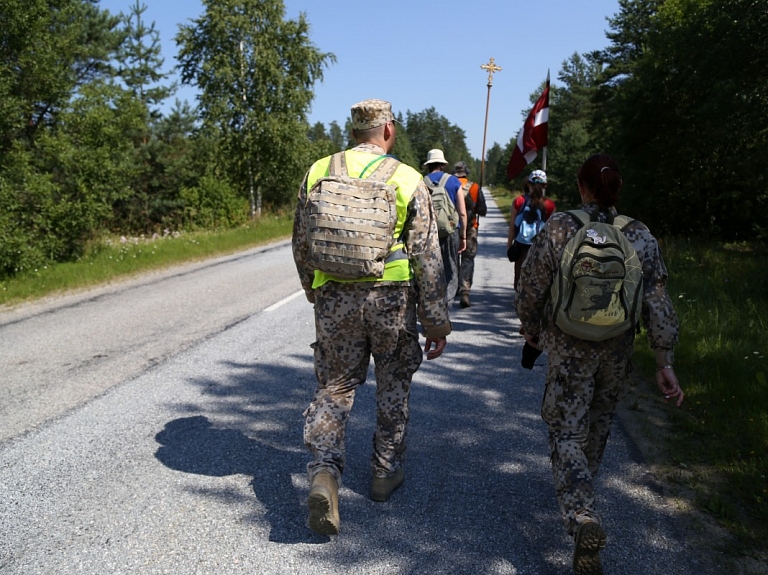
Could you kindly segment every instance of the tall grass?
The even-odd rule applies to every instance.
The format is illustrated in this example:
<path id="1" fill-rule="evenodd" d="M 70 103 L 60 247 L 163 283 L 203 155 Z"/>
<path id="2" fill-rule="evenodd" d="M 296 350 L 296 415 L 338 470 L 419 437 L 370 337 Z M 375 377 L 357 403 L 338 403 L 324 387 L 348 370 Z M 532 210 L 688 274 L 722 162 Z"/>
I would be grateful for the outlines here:
<path id="1" fill-rule="evenodd" d="M 738 246 L 677 239 L 664 242 L 664 254 L 670 276 L 668 286 L 681 322 L 680 340 L 676 348 L 676 373 L 686 394 L 684 408 L 674 412 L 675 431 L 670 436 L 670 453 L 673 458 L 672 464 L 688 472 L 674 475 L 685 480 L 697 492 L 700 505 L 719 517 L 748 542 L 765 544 L 768 539 L 768 380 L 768 268 L 765 264 L 766 250 L 762 247 L 742 245 Z M 653 361 L 644 338 L 638 338 L 635 357 L 641 360 L 651 381 Z"/>
<path id="2" fill-rule="evenodd" d="M 92 243 L 82 258 L 75 262 L 46 266 L 0 282 L 0 304 L 12 304 L 62 291 L 92 286 L 117 278 L 122 278 L 144 271 L 165 268 L 176 264 L 229 253 L 266 243 L 273 240 L 290 236 L 292 224 L 292 214 L 286 211 L 261 217 L 245 226 L 224 230 L 176 233 L 150 237 L 108 237 Z"/>

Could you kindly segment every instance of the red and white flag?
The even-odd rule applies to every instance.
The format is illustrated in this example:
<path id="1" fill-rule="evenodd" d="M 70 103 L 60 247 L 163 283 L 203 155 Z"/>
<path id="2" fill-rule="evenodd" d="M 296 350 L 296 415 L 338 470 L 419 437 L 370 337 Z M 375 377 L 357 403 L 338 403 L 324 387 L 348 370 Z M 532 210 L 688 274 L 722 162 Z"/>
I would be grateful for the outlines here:
<path id="1" fill-rule="evenodd" d="M 510 181 L 518 176 L 525 166 L 537 158 L 537 151 L 547 146 L 548 135 L 549 96 L 550 85 L 548 74 L 545 89 L 531 110 L 525 122 L 518 135 L 517 142 L 507 166 L 507 175 Z"/>

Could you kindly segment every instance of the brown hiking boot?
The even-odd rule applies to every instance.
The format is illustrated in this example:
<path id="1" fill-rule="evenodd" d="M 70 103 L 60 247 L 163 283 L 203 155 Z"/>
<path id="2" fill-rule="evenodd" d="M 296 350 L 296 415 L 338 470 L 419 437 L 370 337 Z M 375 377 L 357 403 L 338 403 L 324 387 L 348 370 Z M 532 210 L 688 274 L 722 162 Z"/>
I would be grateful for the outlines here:
<path id="1" fill-rule="evenodd" d="M 601 526 L 597 522 L 589 521 L 579 525 L 575 538 L 575 547 L 573 559 L 573 567 L 575 575 L 603 575 L 603 570 L 600 558 L 599 553 L 606 545 L 607 536 Z"/>
<path id="2" fill-rule="evenodd" d="M 460 301 L 460 305 L 463 309 L 464 308 L 470 307 L 471 303 L 470 305 L 469 294 L 464 292 L 461 296 Z"/>
<path id="3" fill-rule="evenodd" d="M 340 522 L 338 507 L 338 485 L 336 480 L 328 471 L 321 471 L 314 476 L 307 501 L 309 509 L 309 527 L 317 533 L 325 535 L 338 535 Z"/>
<path id="4" fill-rule="evenodd" d="M 373 501 L 380 502 L 386 502 L 397 488 L 403 483 L 405 474 L 403 468 L 399 468 L 392 476 L 384 477 L 374 476 L 371 485 L 370 497 Z"/>

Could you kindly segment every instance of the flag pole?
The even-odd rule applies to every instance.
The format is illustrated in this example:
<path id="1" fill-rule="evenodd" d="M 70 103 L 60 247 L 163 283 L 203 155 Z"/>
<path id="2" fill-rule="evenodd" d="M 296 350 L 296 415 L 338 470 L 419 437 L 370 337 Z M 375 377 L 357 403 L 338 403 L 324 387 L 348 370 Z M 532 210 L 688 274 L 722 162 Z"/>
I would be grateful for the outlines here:
<path id="1" fill-rule="evenodd" d="M 493 57 L 491 57 L 488 63 L 480 66 L 484 70 L 488 71 L 487 96 L 485 115 L 484 130 L 481 159 L 481 166 L 479 180 L 479 186 L 482 191 L 484 175 L 485 154 L 488 116 L 489 111 L 490 95 L 492 84 L 492 77 L 494 73 L 502 70 L 502 67 L 496 65 Z"/>
<path id="2" fill-rule="evenodd" d="M 542 152 L 542 168 L 546 173 L 547 167 L 547 154 L 548 146 L 544 146 Z M 548 68 L 548 71 L 546 83 L 546 87 L 549 87 L 550 83 L 550 71 Z"/>

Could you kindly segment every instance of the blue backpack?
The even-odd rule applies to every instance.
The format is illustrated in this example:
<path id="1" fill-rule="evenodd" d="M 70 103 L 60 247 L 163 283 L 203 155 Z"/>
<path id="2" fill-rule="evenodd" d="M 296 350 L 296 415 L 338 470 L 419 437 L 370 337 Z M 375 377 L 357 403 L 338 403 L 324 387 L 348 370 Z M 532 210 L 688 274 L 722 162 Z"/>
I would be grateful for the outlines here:
<path id="1" fill-rule="evenodd" d="M 525 202 L 523 207 L 517 215 L 515 221 L 515 228 L 517 232 L 515 239 L 516 242 L 526 245 L 531 245 L 534 238 L 543 227 L 544 225 L 543 215 L 541 209 L 536 208 L 532 205 L 529 197 L 525 195 Z"/>

